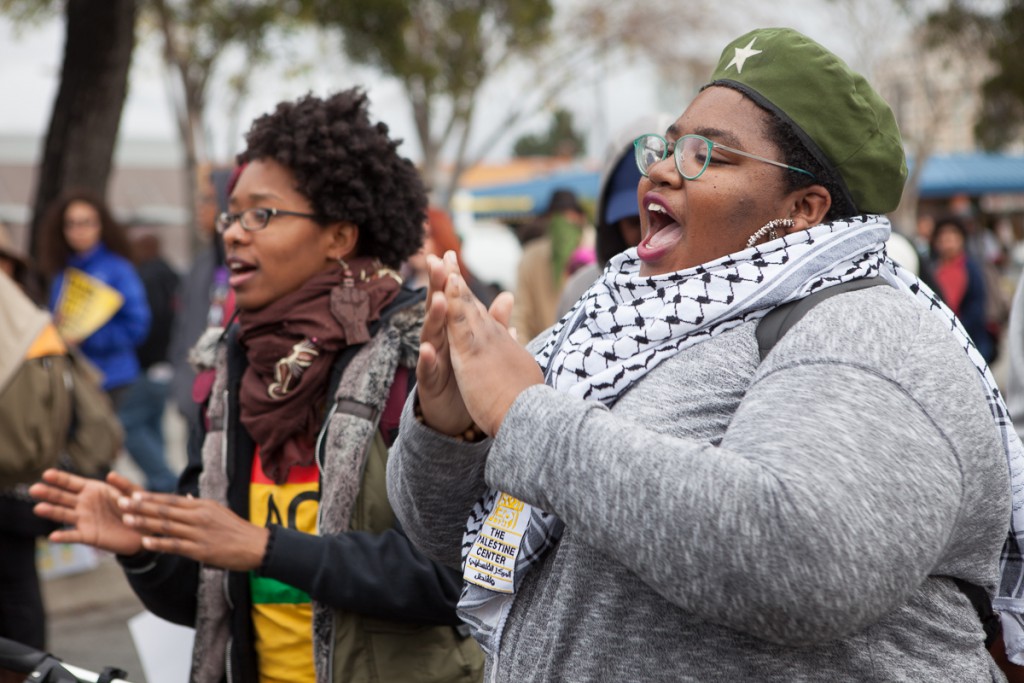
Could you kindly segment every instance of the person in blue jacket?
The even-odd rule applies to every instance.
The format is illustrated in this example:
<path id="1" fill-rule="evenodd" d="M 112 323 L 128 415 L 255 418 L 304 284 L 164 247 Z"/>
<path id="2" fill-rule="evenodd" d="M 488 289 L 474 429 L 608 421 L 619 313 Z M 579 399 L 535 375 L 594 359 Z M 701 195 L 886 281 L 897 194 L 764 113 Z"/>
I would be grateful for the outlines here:
<path id="1" fill-rule="evenodd" d="M 62 298 L 69 269 L 77 269 L 117 291 L 122 298 L 121 305 L 105 323 L 85 338 L 76 339 L 73 334 L 66 335 L 68 343 L 77 344 L 86 357 L 96 365 L 104 375 L 103 389 L 109 393 L 116 404 L 119 398 L 138 377 L 140 368 L 135 349 L 148 335 L 151 316 L 142 282 L 130 260 L 130 246 L 124 229 L 114 219 L 102 200 L 82 191 L 74 191 L 64 195 L 49 208 L 41 226 L 42 245 L 41 266 L 50 285 L 49 305 L 59 329 L 67 310 Z"/>

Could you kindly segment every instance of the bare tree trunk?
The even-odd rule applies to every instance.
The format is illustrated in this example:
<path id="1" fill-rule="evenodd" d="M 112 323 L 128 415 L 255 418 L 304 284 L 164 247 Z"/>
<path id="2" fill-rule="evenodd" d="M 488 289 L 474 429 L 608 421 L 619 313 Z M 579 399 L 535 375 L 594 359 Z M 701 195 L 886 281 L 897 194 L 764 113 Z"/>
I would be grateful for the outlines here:
<path id="1" fill-rule="evenodd" d="M 31 236 L 31 251 L 38 256 L 38 226 L 47 208 L 64 190 L 81 187 L 105 198 L 120 119 L 125 99 L 134 43 L 134 31 L 138 0 L 66 0 L 66 42 L 60 84 L 44 146 L 33 208 Z"/>
<path id="2" fill-rule="evenodd" d="M 190 81 L 186 55 L 182 53 L 186 48 L 178 44 L 175 37 L 174 23 L 166 0 L 155 0 L 152 4 L 164 42 L 164 61 L 168 79 L 168 93 L 171 99 L 180 140 L 185 154 L 185 166 L 183 170 L 184 190 L 189 225 L 193 227 L 189 232 L 190 251 L 193 255 L 200 247 L 199 233 L 194 229 L 198 221 L 197 206 L 198 170 L 201 159 L 203 143 L 202 120 L 202 105 L 196 96 L 197 88 L 203 87 Z"/>

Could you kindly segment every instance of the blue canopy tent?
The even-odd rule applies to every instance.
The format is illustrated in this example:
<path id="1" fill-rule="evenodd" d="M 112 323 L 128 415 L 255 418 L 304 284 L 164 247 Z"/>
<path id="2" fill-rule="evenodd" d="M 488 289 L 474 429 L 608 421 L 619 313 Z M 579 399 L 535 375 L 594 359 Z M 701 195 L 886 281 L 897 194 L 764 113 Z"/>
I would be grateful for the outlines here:
<path id="1" fill-rule="evenodd" d="M 928 158 L 920 182 L 920 198 L 925 199 L 948 197 L 958 194 L 977 196 L 984 194 L 1024 193 L 1024 156 L 977 152 L 937 155 Z M 511 221 L 524 220 L 537 215 L 544 210 L 553 191 L 560 188 L 572 189 L 584 204 L 595 205 L 600 186 L 601 174 L 596 171 L 575 169 L 556 172 L 521 182 L 471 188 L 466 191 L 471 198 L 471 211 L 476 218 L 494 218 Z"/>
<path id="2" fill-rule="evenodd" d="M 924 199 L 948 197 L 958 194 L 974 196 L 999 193 L 1024 193 L 1024 156 L 976 152 L 929 156 L 925 164 L 920 181 L 920 197 Z"/>
<path id="3" fill-rule="evenodd" d="M 573 191 L 583 204 L 595 205 L 599 189 L 601 176 L 598 172 L 577 169 L 557 172 L 516 183 L 471 188 L 467 190 L 472 199 L 471 210 L 475 218 L 494 218 L 506 220 L 524 220 L 540 214 L 546 207 L 552 193 L 557 189 L 568 189 Z"/>

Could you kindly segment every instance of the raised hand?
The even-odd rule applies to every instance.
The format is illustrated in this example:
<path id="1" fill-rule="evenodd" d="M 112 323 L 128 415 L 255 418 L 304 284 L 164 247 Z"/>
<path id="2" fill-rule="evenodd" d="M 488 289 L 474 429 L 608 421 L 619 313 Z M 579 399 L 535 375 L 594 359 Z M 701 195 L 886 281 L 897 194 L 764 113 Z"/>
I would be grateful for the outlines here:
<path id="1" fill-rule="evenodd" d="M 140 534 L 123 523 L 117 501 L 119 497 L 129 495 L 141 489 L 130 481 L 113 472 L 108 475 L 106 482 L 82 477 L 56 469 L 48 469 L 42 474 L 43 481 L 32 485 L 29 490 L 30 495 L 39 502 L 33 509 L 36 515 L 71 527 L 52 532 L 49 536 L 50 541 L 61 543 L 82 543 L 123 555 L 132 555 L 142 550 L 142 538 Z"/>
<path id="2" fill-rule="evenodd" d="M 508 410 L 521 392 L 533 385 L 543 383 L 543 373 L 533 357 L 515 339 L 514 332 L 507 328 L 513 301 L 509 293 L 500 294 L 488 311 L 472 294 L 461 275 L 452 273 L 448 277 L 444 293 L 447 310 L 446 327 L 452 367 L 463 402 L 477 426 L 490 436 L 496 434 Z"/>
<path id="3" fill-rule="evenodd" d="M 130 495 L 121 497 L 117 500 L 125 525 L 141 536 L 141 544 L 147 550 L 181 555 L 208 565 L 236 571 L 244 571 L 258 569 L 264 556 L 269 536 L 269 530 L 252 524 L 222 505 L 210 500 L 176 495 L 135 491 Z"/>
<path id="4" fill-rule="evenodd" d="M 449 275 L 459 273 L 458 264 L 454 253 L 449 251 L 443 260 L 431 254 L 426 255 L 428 278 L 427 309 L 421 336 L 420 352 L 416 372 L 418 397 L 424 420 L 431 428 L 448 435 L 460 434 L 470 428 L 472 420 L 460 394 L 452 368 L 446 326 L 447 306 L 444 289 Z"/>

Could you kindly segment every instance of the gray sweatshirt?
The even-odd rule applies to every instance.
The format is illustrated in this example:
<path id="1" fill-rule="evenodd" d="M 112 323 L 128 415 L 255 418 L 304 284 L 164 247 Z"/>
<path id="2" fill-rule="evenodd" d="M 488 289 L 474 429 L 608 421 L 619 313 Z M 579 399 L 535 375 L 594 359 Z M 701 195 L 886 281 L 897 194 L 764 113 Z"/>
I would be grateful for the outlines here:
<path id="1" fill-rule="evenodd" d="M 463 445 L 429 430 L 412 418 L 410 401 L 388 466 L 389 497 L 410 538 L 429 555 L 457 566 L 467 511 L 489 485 L 557 514 L 567 525 L 559 544 L 522 581 L 492 669 L 495 681 L 976 681 L 1003 680 L 985 650 L 977 613 L 948 576 L 994 588 L 1009 512 L 1007 465 L 976 371 L 943 325 L 903 294 L 883 286 L 830 298 L 810 311 L 760 364 L 752 322 L 691 347 L 654 369 L 622 396 L 612 410 L 537 385 L 519 395 L 493 441 Z"/>

